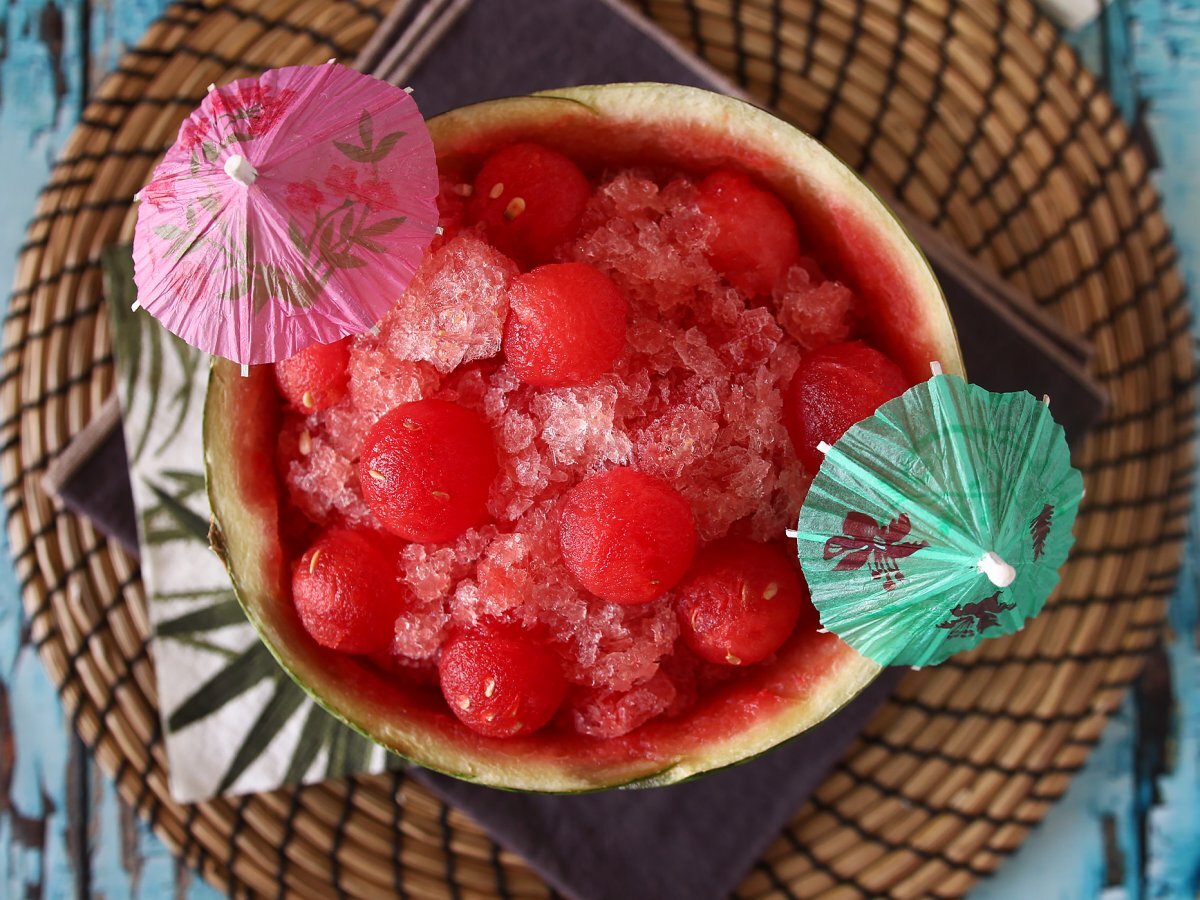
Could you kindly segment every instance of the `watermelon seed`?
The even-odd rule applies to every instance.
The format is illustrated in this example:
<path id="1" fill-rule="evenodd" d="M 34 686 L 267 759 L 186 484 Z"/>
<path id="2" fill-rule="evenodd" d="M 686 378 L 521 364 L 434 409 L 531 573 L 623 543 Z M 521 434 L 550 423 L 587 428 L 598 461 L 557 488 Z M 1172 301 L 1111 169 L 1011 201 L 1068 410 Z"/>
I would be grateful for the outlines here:
<path id="1" fill-rule="evenodd" d="M 313 408 L 314 404 L 314 399 L 311 391 L 305 391 L 302 397 L 302 402 L 305 407 L 309 409 Z"/>
<path id="2" fill-rule="evenodd" d="M 450 500 L 450 496 L 446 491 L 431 491 L 431 495 L 436 499 L 442 502 L 447 502 Z"/>
<path id="3" fill-rule="evenodd" d="M 321 551 L 318 548 L 313 554 L 310 559 L 309 570 L 310 575 L 315 573 L 315 570 L 319 556 L 321 555 Z"/>
<path id="4" fill-rule="evenodd" d="M 521 197 L 514 197 L 508 204 L 504 210 L 503 215 L 506 221 L 511 221 L 523 213 L 526 207 L 526 201 Z"/>
<path id="5" fill-rule="evenodd" d="M 740 665 L 742 661 L 739 657 L 731 653 L 727 653 L 725 658 L 727 662 L 733 665 Z"/>
<path id="6" fill-rule="evenodd" d="M 471 703 L 469 696 L 464 695 L 459 699 L 458 704 L 459 708 L 463 710 L 469 710 Z"/>
<path id="7" fill-rule="evenodd" d="M 386 476 L 382 473 L 374 469 L 370 469 L 369 474 L 372 479 L 378 481 L 386 481 Z"/>
<path id="8" fill-rule="evenodd" d="M 311 434 L 307 431 L 302 431 L 298 440 L 298 449 L 301 455 L 306 456 L 310 454 L 312 446 Z"/>
<path id="9" fill-rule="evenodd" d="M 762 595 L 763 599 L 768 600 L 773 599 L 778 594 L 779 588 L 778 583 L 772 582 L 767 586 Z"/>
<path id="10" fill-rule="evenodd" d="M 661 579 L 653 579 L 648 583 L 652 586 L 657 586 L 661 584 Z"/>
<path id="11" fill-rule="evenodd" d="M 750 601 L 749 586 L 747 583 L 743 582 L 741 586 L 740 595 L 743 604 L 748 605 Z"/>
<path id="12" fill-rule="evenodd" d="M 492 722 L 495 718 L 495 713 L 487 713 L 484 718 L 488 722 Z"/>
<path id="13" fill-rule="evenodd" d="M 422 426 L 417 422 L 411 419 L 405 419 L 402 425 L 408 432 L 417 432 L 422 430 Z"/>
<path id="14" fill-rule="evenodd" d="M 485 685 L 484 695 L 488 698 L 492 697 L 495 691 L 496 683 L 494 679 L 488 679 Z"/>
<path id="15" fill-rule="evenodd" d="M 489 199 L 496 199 L 500 197 L 504 190 L 504 186 L 503 182 L 496 182 L 489 192 Z"/>
<path id="16" fill-rule="evenodd" d="M 473 192 L 473 185 L 466 183 L 461 183 L 453 186 L 453 192 L 457 195 L 464 198 L 472 196 Z"/>

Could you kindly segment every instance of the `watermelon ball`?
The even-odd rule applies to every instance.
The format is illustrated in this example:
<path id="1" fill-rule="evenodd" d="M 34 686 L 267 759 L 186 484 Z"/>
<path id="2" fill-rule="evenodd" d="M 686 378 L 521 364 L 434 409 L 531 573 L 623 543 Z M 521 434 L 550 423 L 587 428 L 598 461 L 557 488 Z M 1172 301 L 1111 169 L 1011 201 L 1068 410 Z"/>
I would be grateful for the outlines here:
<path id="1" fill-rule="evenodd" d="M 518 143 L 496 152 L 486 159 L 474 180 L 467 211 L 471 223 L 483 223 L 490 241 L 525 268 L 551 261 L 556 248 L 576 236 L 591 189 L 586 177 L 574 162 L 559 152 L 534 143 Z"/>
<path id="2" fill-rule="evenodd" d="M 368 430 L 360 459 L 360 480 L 363 497 L 380 524 L 390 532 L 413 542 L 444 542 L 454 538 L 484 519 L 489 488 L 498 471 L 495 445 L 489 426 L 477 413 L 457 403 L 439 400 L 423 400 L 400 405 L 384 415 Z"/>
<path id="3" fill-rule="evenodd" d="M 588 264 L 574 262 L 542 266 L 514 279 L 508 290 L 509 312 L 503 335 L 502 346 L 507 362 L 521 380 L 533 386 L 548 387 L 588 384 L 610 370 L 625 344 L 627 305 L 619 290 L 610 278 Z"/>
<path id="4" fill-rule="evenodd" d="M 747 297 L 768 296 L 790 267 L 800 262 L 800 247 L 795 223 L 787 207 L 773 194 L 759 187 L 747 175 L 729 170 L 720 170 L 710 174 L 699 184 L 699 209 L 715 223 L 716 231 L 704 251 L 709 263 L 739 292 Z"/>
<path id="5" fill-rule="evenodd" d="M 447 704 L 460 721 L 476 732 L 489 737 L 510 737 L 534 732 L 550 721 L 565 697 L 567 684 L 555 655 L 539 643 L 522 638 L 455 636 L 443 648 L 438 667 L 441 689 Z"/>
<path id="6" fill-rule="evenodd" d="M 706 547 L 697 565 L 677 589 L 676 609 L 683 639 L 692 651 L 709 662 L 736 666 L 756 663 L 774 653 L 791 634 L 804 608 L 809 605 L 808 591 L 790 560 L 776 547 L 739 538 L 727 538 Z"/>
<path id="7" fill-rule="evenodd" d="M 350 654 L 370 654 L 391 647 L 396 622 L 406 606 L 406 594 L 395 574 L 395 565 L 368 531 L 334 528 L 320 536 L 294 564 L 292 576 L 293 599 L 302 624 L 315 641 L 325 647 Z"/>
<path id="8" fill-rule="evenodd" d="M 561 515 L 560 543 L 566 568 L 585 589 L 605 600 L 622 604 L 634 604 L 653 600 L 672 588 L 684 576 L 695 554 L 697 539 L 695 523 L 689 504 L 670 484 L 659 478 L 626 468 L 615 468 L 582 481 L 567 493 Z"/>
<path id="9" fill-rule="evenodd" d="M 880 405 L 904 392 L 911 385 L 899 367 L 885 355 L 860 341 L 827 346 L 804 357 L 787 389 L 784 399 L 784 421 L 799 459 L 811 473 L 819 468 L 823 455 L 817 448 L 820 442 L 835 443 L 851 425 L 873 414 Z"/>
<path id="10" fill-rule="evenodd" d="M 345 396 L 348 387 L 349 337 L 330 344 L 313 344 L 288 359 L 277 362 L 274 367 L 277 384 L 282 395 L 293 408 L 305 414 L 326 409 L 334 405 Z"/>

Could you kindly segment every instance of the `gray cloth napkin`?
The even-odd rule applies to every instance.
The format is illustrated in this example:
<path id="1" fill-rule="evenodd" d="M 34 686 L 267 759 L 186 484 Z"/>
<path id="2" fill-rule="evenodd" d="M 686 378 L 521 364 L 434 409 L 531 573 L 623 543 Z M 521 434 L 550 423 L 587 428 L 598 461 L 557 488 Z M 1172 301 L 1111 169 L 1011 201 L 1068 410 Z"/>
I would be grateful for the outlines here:
<path id="1" fill-rule="evenodd" d="M 578 900 L 631 900 L 635 898 L 702 900 L 728 896 L 837 762 L 901 678 L 903 669 L 887 668 L 862 694 L 833 718 L 753 761 L 670 787 L 557 797 L 513 794 L 482 788 L 429 772 L 417 771 L 414 776 L 483 825 L 498 843 L 524 857 L 554 888 Z"/>
<path id="2" fill-rule="evenodd" d="M 717 898 L 728 894 L 845 751 L 901 675 L 890 669 L 842 712 L 818 728 L 743 766 L 670 788 L 565 797 L 511 794 L 482 788 L 426 772 L 414 775 L 485 826 L 499 843 L 526 858 L 557 890 L 577 898 Z M 470 5 L 459 1 L 460 18 L 425 45 L 437 47 L 415 66 L 412 53 L 398 64 L 426 116 L 469 102 L 573 84 L 645 80 L 667 81 L 733 90 L 624 8 L 606 0 L 480 0 Z M 1052 394 L 1057 415 L 1067 423 L 1069 437 L 1076 442 L 1103 411 L 1103 396 L 1083 370 L 1088 349 L 1067 335 L 1056 341 L 1057 328 L 1028 303 L 1018 303 L 984 273 L 934 235 L 920 236 L 951 299 L 972 380 L 988 388 Z M 112 527 L 131 529 L 127 513 L 113 517 L 112 486 L 124 482 L 125 468 L 110 452 L 92 458 L 81 476 L 63 482 L 70 503 Z"/>

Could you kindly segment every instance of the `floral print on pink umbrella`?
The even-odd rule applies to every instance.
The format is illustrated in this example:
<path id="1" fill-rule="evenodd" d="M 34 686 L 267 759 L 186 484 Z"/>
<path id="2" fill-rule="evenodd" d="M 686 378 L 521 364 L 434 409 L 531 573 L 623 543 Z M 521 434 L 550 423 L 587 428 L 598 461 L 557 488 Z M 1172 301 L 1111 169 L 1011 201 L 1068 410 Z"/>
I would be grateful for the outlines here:
<path id="1" fill-rule="evenodd" d="M 133 248 L 139 304 L 190 345 L 243 364 L 269 363 L 288 357 L 314 343 L 326 343 L 370 329 L 404 291 L 436 230 L 438 179 L 432 143 L 417 106 L 407 92 L 336 64 L 281 68 L 213 90 L 182 125 L 177 139 L 142 192 Z"/>

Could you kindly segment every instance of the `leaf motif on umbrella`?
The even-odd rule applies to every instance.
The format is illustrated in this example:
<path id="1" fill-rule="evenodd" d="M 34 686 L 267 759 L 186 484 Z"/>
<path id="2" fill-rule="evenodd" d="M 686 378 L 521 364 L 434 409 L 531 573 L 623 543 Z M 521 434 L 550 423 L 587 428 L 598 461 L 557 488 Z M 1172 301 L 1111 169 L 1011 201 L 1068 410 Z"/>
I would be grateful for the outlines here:
<path id="1" fill-rule="evenodd" d="M 1032 544 L 1034 561 L 1038 559 L 1043 555 L 1046 540 L 1050 532 L 1054 510 L 1054 506 L 1047 503 L 1031 523 L 1029 528 Z"/>
<path id="2" fill-rule="evenodd" d="M 260 263 L 255 268 L 254 273 L 255 281 L 253 294 L 256 302 L 265 303 L 268 298 L 277 298 L 297 308 L 305 308 L 310 307 L 321 288 L 310 273 L 299 273 L 286 271 L 280 267 L 266 263 Z"/>
<path id="3" fill-rule="evenodd" d="M 397 131 L 390 133 L 381 139 L 376 145 L 373 141 L 373 120 L 369 110 L 363 109 L 359 119 L 359 136 L 363 146 L 357 146 L 348 142 L 334 141 L 334 145 L 338 151 L 351 160 L 362 163 L 376 163 L 387 157 L 402 138 L 406 136 L 407 132 Z"/>
<path id="4" fill-rule="evenodd" d="M 1004 611 L 1015 609 L 1016 603 L 1005 603 L 999 600 L 1000 592 L 998 591 L 992 595 L 977 602 L 957 605 L 951 611 L 952 618 L 936 626 L 941 629 L 951 629 L 950 638 L 968 638 L 999 626 L 999 614 Z"/>
<path id="5" fill-rule="evenodd" d="M 882 577 L 884 590 L 893 590 L 896 581 L 904 579 L 897 560 L 910 556 L 928 545 L 926 541 L 911 542 L 903 540 L 911 533 L 911 521 L 907 513 L 902 513 L 885 526 L 864 513 L 850 510 L 845 517 L 843 524 L 844 534 L 830 537 L 824 544 L 824 559 L 829 560 L 842 556 L 834 567 L 834 571 L 853 571 L 867 564 L 873 579 Z"/>

